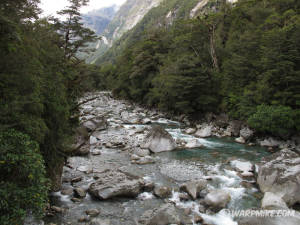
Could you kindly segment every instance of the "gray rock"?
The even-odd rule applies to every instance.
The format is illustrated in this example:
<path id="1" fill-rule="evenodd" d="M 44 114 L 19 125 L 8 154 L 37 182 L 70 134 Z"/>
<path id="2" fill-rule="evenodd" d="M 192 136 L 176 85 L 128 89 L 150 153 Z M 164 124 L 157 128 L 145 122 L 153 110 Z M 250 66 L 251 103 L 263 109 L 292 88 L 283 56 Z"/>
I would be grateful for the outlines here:
<path id="1" fill-rule="evenodd" d="M 142 192 L 143 187 L 143 183 L 138 177 L 118 171 L 107 171 L 98 175 L 98 180 L 90 185 L 89 190 L 88 190 L 91 195 L 99 199 L 104 200 L 116 197 L 134 197 L 138 196 L 138 194 Z"/>
<path id="2" fill-rule="evenodd" d="M 279 196 L 290 206 L 300 202 L 300 156 L 296 153 L 288 149 L 284 149 L 270 156 L 263 159 L 259 165 L 257 181 L 261 191 L 264 193 L 267 192 L 271 192 Z"/>
<path id="3" fill-rule="evenodd" d="M 195 133 L 195 136 L 202 138 L 204 138 L 212 136 L 212 134 L 213 126 L 209 125 L 205 126 L 204 128 L 202 128 Z"/>
<path id="4" fill-rule="evenodd" d="M 270 192 L 266 192 L 262 200 L 261 207 L 265 209 L 288 209 L 287 205 L 286 204 L 282 199 L 281 197 Z"/>
<path id="5" fill-rule="evenodd" d="M 231 199 L 230 194 L 223 190 L 214 190 L 207 194 L 204 200 L 205 204 L 212 207 L 212 208 L 219 209 L 225 208 L 230 201 Z"/>
<path id="6" fill-rule="evenodd" d="M 145 138 L 144 142 L 142 145 L 143 148 L 147 148 L 151 150 L 152 152 L 157 153 L 167 151 L 171 151 L 175 149 L 176 147 L 176 143 L 172 136 L 160 126 L 154 126 Z"/>
<path id="7" fill-rule="evenodd" d="M 148 225 L 162 225 L 177 224 L 181 224 L 181 220 L 175 207 L 173 204 L 165 204 L 158 208 L 151 210 L 146 211 L 142 216 L 139 221 L 139 224 Z"/>
<path id="8" fill-rule="evenodd" d="M 81 198 L 85 198 L 86 196 L 86 191 L 82 188 L 75 188 L 74 191 L 75 196 Z"/>
<path id="9" fill-rule="evenodd" d="M 255 132 L 250 129 L 251 128 L 246 127 L 240 130 L 240 136 L 244 138 L 246 140 L 247 140 L 251 139 L 254 133 Z"/>
<path id="10" fill-rule="evenodd" d="M 254 175 L 253 173 L 254 169 L 254 165 L 251 162 L 239 160 L 234 160 L 230 162 L 230 164 L 232 167 L 234 169 L 239 172 L 240 172 L 243 177 L 249 177 Z"/>
<path id="11" fill-rule="evenodd" d="M 203 147 L 203 146 L 198 139 L 193 139 L 189 141 L 188 141 L 186 145 L 185 146 L 185 147 L 190 149 L 195 148 Z"/>
<path id="12" fill-rule="evenodd" d="M 242 137 L 238 137 L 240 138 L 235 138 L 235 141 L 238 143 L 245 144 L 246 142 L 246 140 Z"/>
<path id="13" fill-rule="evenodd" d="M 164 186 L 157 185 L 159 186 L 155 186 L 154 191 L 154 195 L 160 198 L 166 198 L 171 196 L 172 192 L 171 188 Z"/>
<path id="14" fill-rule="evenodd" d="M 185 133 L 188 134 L 193 134 L 197 131 L 196 130 L 195 128 L 189 128 L 185 130 Z"/>
<path id="15" fill-rule="evenodd" d="M 98 209 L 89 209 L 91 210 L 86 210 L 86 214 L 92 217 L 96 217 L 97 216 L 101 213 L 100 212 Z"/>
<path id="16" fill-rule="evenodd" d="M 141 158 L 135 162 L 136 164 L 143 165 L 155 163 L 155 160 L 150 156 L 146 156 Z"/>
<path id="17" fill-rule="evenodd" d="M 181 184 L 180 190 L 185 192 L 189 194 L 194 200 L 199 196 L 200 191 L 201 191 L 206 188 L 207 184 L 207 181 L 205 180 L 199 180 L 195 181 L 191 181 L 186 183 L 182 185 Z"/>
<path id="18" fill-rule="evenodd" d="M 136 148 L 135 150 L 134 148 L 133 154 L 134 154 L 140 157 L 144 157 L 150 155 L 150 151 L 148 149 L 144 149 Z"/>
<path id="19" fill-rule="evenodd" d="M 94 219 L 88 224 L 91 225 L 110 225 L 111 223 L 109 219 L 102 219 L 96 218 L 98 219 Z"/>
<path id="20" fill-rule="evenodd" d="M 83 123 L 82 126 L 88 130 L 89 132 L 93 132 L 92 131 L 96 130 L 97 127 L 95 123 L 92 122 L 94 121 L 87 121 Z"/>
<path id="21" fill-rule="evenodd" d="M 73 193 L 73 189 L 71 188 L 67 189 L 65 189 L 61 191 L 61 194 L 64 195 L 72 195 Z"/>
<path id="22" fill-rule="evenodd" d="M 260 145 L 266 147 L 278 147 L 283 143 L 279 141 L 272 138 L 267 138 L 260 142 Z"/>

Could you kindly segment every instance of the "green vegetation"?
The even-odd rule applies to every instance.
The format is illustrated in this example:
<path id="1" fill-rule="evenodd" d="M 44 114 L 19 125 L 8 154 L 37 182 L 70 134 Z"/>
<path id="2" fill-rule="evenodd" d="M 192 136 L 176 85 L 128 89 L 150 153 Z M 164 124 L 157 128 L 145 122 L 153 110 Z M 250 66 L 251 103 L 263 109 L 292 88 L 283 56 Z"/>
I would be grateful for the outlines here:
<path id="1" fill-rule="evenodd" d="M 86 43 L 96 38 L 93 32 L 82 27 L 80 21 L 79 8 L 88 2 L 84 0 L 70 0 L 70 7 L 60 13 L 64 15 L 69 15 L 69 20 L 64 22 L 51 18 L 38 19 L 39 11 L 38 5 L 39 0 L 1 0 L 0 5 L 0 136 L 0 183 L 0 224 L 21 224 L 25 215 L 31 211 L 40 216 L 44 211 L 50 184 L 46 179 L 50 178 L 52 189 L 56 189 L 60 185 L 58 181 L 54 179 L 61 171 L 53 169 L 60 167 L 68 153 L 69 142 L 73 134 L 73 129 L 78 125 L 78 118 L 71 117 L 76 114 L 76 99 L 85 91 L 90 89 L 94 85 L 95 69 L 87 65 L 76 57 L 76 53 L 84 47 Z"/>
<path id="2" fill-rule="evenodd" d="M 97 64 L 101 65 L 100 75 L 106 78 L 106 86 L 111 89 L 115 95 L 165 110 L 172 111 L 176 114 L 186 113 L 193 117 L 198 117 L 206 112 L 227 113 L 233 118 L 248 121 L 251 126 L 261 132 L 276 135 L 283 137 L 295 132 L 299 132 L 300 98 L 300 13 L 300 2 L 296 0 L 261 0 L 239 1 L 233 5 L 220 0 L 211 1 L 196 18 L 190 19 L 189 14 L 197 1 L 185 1 L 172 0 L 163 2 L 158 8 L 153 8 L 135 28 L 127 33 L 101 58 L 97 60 Z M 174 18 L 165 18 L 170 11 L 174 14 Z"/>

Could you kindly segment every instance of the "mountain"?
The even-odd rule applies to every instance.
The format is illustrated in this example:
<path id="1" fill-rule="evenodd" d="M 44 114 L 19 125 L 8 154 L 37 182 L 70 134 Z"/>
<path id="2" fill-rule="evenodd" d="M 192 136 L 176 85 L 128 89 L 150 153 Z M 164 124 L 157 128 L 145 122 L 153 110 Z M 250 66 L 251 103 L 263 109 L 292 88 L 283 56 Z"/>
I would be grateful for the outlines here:
<path id="1" fill-rule="evenodd" d="M 102 34 L 102 40 L 96 44 L 96 52 L 86 60 L 90 63 L 93 63 L 107 51 L 112 45 L 115 41 L 119 39 L 123 34 L 134 27 L 137 23 L 141 21 L 146 14 L 153 8 L 158 6 L 163 0 L 127 0 L 120 8 L 105 29 Z"/>
<path id="2" fill-rule="evenodd" d="M 89 28 L 95 31 L 97 33 L 95 34 L 101 35 L 111 21 L 114 17 L 119 8 L 117 5 L 112 5 L 112 6 L 99 9 L 89 12 L 88 13 L 83 15 L 82 17 L 83 19 L 83 23 Z"/>

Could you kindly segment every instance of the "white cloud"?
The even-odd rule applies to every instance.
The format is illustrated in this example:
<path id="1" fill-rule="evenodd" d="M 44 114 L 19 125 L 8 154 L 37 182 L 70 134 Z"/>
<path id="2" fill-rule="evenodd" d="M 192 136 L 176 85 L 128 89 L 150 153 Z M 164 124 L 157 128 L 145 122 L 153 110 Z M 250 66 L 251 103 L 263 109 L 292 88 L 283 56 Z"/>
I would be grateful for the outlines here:
<path id="1" fill-rule="evenodd" d="M 41 0 L 41 4 L 40 6 L 44 12 L 43 15 L 55 15 L 57 11 L 61 10 L 62 9 L 68 5 L 68 1 L 66 0 Z M 120 5 L 124 3 L 127 0 L 90 0 L 90 2 L 88 6 L 82 8 L 81 12 L 83 13 L 104 7 L 110 6 L 114 4 Z"/>

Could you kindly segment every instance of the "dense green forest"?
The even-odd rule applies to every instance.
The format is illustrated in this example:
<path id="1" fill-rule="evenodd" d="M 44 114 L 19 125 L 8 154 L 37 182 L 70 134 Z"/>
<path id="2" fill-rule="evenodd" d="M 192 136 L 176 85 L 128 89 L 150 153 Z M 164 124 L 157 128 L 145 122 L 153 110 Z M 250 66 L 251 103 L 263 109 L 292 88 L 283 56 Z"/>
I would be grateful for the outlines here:
<path id="1" fill-rule="evenodd" d="M 84 0 L 70 0 L 70 6 L 59 13 L 64 16 L 68 16 L 68 20 L 63 21 L 53 18 L 40 19 L 39 0 L 0 0 L 0 7 L 0 139 L 0 224 L 4 225 L 21 224 L 27 213 L 32 212 L 38 215 L 42 215 L 48 199 L 48 191 L 57 189 L 60 182 L 56 177 L 61 171 L 64 159 L 68 154 L 74 128 L 77 126 L 76 110 L 77 98 L 92 85 L 91 78 L 94 73 L 94 68 L 88 66 L 81 60 L 77 59 L 76 55 L 87 43 L 96 39 L 94 33 L 84 27 L 80 22 L 79 8 L 88 2 Z"/>
<path id="2" fill-rule="evenodd" d="M 124 35 L 97 63 L 101 65 L 101 77 L 116 96 L 139 102 L 145 105 L 180 114 L 187 114 L 194 118 L 200 118 L 205 112 L 227 113 L 234 119 L 247 121 L 250 126 L 258 131 L 286 138 L 292 133 L 300 131 L 300 2 L 296 0 L 241 0 L 234 4 L 223 1 L 211 1 L 196 18 L 190 19 L 189 14 L 196 1 L 182 1 L 170 0 L 162 3 L 159 7 L 152 9 L 136 27 Z M 171 25 L 166 20 L 166 14 L 173 9 L 176 13 L 176 17 Z"/>

